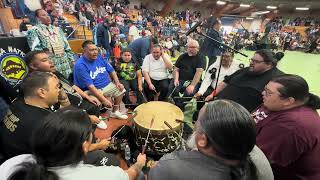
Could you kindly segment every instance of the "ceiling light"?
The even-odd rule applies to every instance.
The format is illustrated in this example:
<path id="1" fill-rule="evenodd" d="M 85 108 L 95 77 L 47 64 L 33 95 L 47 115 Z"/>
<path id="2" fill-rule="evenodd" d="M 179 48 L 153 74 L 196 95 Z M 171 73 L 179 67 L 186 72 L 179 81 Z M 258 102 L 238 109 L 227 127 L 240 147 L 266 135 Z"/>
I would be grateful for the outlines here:
<path id="1" fill-rule="evenodd" d="M 227 3 L 224 1 L 217 1 L 216 3 L 219 5 L 225 5 Z"/>
<path id="2" fill-rule="evenodd" d="M 255 18 L 251 17 L 246 17 L 247 20 L 253 20 Z"/>
<path id="3" fill-rule="evenodd" d="M 296 10 L 306 11 L 310 9 L 307 7 L 296 7 Z"/>
<path id="4" fill-rule="evenodd" d="M 240 4 L 240 7 L 247 7 L 247 8 L 251 6 L 248 4 Z"/>
<path id="5" fill-rule="evenodd" d="M 258 12 L 255 12 L 252 14 L 261 15 L 270 13 L 270 11 L 256 11 Z"/>
<path id="6" fill-rule="evenodd" d="M 270 9 L 277 9 L 277 7 L 275 6 L 268 6 L 265 8 Z"/>

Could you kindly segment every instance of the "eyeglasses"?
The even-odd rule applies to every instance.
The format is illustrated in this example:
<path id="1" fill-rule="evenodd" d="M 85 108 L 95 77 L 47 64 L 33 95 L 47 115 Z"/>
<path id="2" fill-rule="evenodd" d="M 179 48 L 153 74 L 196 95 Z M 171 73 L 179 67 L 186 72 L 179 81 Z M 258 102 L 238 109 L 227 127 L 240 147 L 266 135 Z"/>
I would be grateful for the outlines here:
<path id="1" fill-rule="evenodd" d="M 271 97 L 269 96 L 272 96 L 274 94 L 278 94 L 279 96 L 282 95 L 276 92 L 273 92 L 266 87 L 264 88 L 265 96 Z"/>
<path id="2" fill-rule="evenodd" d="M 261 63 L 266 61 L 257 60 L 252 58 L 251 57 L 250 62 L 251 62 L 255 64 Z"/>

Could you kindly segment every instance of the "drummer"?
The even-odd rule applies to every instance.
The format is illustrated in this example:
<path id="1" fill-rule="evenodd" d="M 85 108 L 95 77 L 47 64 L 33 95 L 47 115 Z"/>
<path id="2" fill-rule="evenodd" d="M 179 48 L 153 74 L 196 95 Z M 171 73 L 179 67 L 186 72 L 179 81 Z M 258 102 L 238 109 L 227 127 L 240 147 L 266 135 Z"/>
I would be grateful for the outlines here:
<path id="1" fill-rule="evenodd" d="M 177 151 L 163 156 L 157 164 L 150 170 L 148 179 L 152 180 L 171 179 L 180 179 L 189 180 L 193 179 L 204 180 L 214 176 L 216 180 L 232 179 L 246 179 L 244 177 L 249 177 L 247 179 L 254 179 L 258 180 L 267 179 L 273 179 L 272 171 L 269 163 L 262 151 L 255 146 L 255 140 L 256 136 L 255 129 L 255 124 L 251 116 L 248 111 L 238 104 L 232 101 L 224 100 L 217 100 L 210 103 L 202 108 L 197 124 L 196 130 L 190 139 L 188 143 L 195 150 L 187 151 Z M 239 129 L 239 126 L 244 127 Z"/>
<path id="2" fill-rule="evenodd" d="M 160 45 L 154 45 L 152 48 L 152 53 L 148 55 L 144 58 L 143 64 L 141 68 L 142 70 L 145 82 L 145 92 L 148 99 L 148 101 L 150 101 L 154 100 L 154 95 L 160 93 L 159 96 L 159 100 L 161 101 L 165 100 L 168 92 L 169 80 L 169 70 L 172 70 L 173 66 L 173 65 L 170 59 L 170 56 L 165 53 Z"/>
<path id="3" fill-rule="evenodd" d="M 244 66 L 241 62 L 235 59 L 234 58 L 234 52 L 229 51 L 225 51 L 222 55 L 221 58 L 209 67 L 202 82 L 198 92 L 195 95 L 196 98 L 203 96 L 205 97 L 211 94 L 214 89 L 215 89 L 216 81 L 219 83 L 223 81 L 225 77 L 230 75 L 241 68 L 245 67 Z M 221 68 L 219 72 L 220 63 L 221 61 Z"/>
<path id="4" fill-rule="evenodd" d="M 175 65 L 174 72 L 173 71 L 174 78 L 171 82 L 169 86 L 169 93 L 173 95 L 175 101 L 177 106 L 184 112 L 184 103 L 183 99 L 177 98 L 180 92 L 186 97 L 191 97 L 197 92 L 200 85 L 200 81 L 202 73 L 205 68 L 205 57 L 199 54 L 199 43 L 195 40 L 190 40 L 187 44 L 187 53 L 180 55 Z"/>

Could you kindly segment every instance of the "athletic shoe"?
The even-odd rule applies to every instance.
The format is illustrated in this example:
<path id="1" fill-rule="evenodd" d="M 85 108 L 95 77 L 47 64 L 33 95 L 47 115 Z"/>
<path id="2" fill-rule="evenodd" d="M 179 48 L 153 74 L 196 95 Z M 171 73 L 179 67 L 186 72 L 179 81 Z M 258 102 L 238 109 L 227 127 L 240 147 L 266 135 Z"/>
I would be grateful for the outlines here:
<path id="1" fill-rule="evenodd" d="M 107 125 L 104 121 L 100 121 L 97 125 L 98 128 L 101 129 L 107 129 Z"/>
<path id="2" fill-rule="evenodd" d="M 111 118 L 123 119 L 127 119 L 129 117 L 127 115 L 123 114 L 119 111 L 114 111 L 116 112 L 112 112 L 110 115 Z"/>

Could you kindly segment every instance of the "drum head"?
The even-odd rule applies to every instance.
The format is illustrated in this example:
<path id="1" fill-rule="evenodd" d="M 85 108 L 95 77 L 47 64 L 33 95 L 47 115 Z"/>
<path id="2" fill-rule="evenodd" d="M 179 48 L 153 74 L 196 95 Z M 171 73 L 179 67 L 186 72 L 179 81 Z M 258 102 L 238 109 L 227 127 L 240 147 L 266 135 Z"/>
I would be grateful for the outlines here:
<path id="1" fill-rule="evenodd" d="M 183 120 L 184 118 L 183 111 L 182 113 L 181 109 L 171 103 L 159 101 L 150 101 L 152 102 L 145 103 L 138 106 L 134 111 L 137 111 L 137 115 L 134 119 L 135 123 L 142 127 L 147 128 L 145 129 L 150 129 L 150 125 L 152 118 L 154 118 L 154 122 L 152 127 L 151 130 L 159 131 L 166 130 L 170 130 L 170 128 L 165 125 L 164 121 L 168 122 L 172 127 L 173 128 L 180 126 L 180 123 L 176 122 L 176 119 Z"/>

